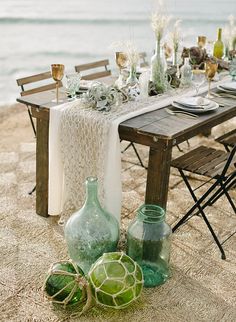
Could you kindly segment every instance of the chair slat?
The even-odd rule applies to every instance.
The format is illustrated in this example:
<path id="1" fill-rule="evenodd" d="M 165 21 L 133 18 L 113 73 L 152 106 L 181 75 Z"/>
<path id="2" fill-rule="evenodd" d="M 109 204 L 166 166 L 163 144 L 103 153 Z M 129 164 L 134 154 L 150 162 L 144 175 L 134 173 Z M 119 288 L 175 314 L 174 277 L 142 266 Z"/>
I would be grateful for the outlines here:
<path id="1" fill-rule="evenodd" d="M 201 146 L 172 161 L 171 165 L 179 169 L 206 176 L 211 177 L 222 172 L 224 166 L 229 154 L 223 151 L 212 148 L 208 148 L 203 146 Z"/>
<path id="2" fill-rule="evenodd" d="M 20 86 L 36 82 L 47 79 L 51 78 L 52 76 L 50 71 L 47 72 L 38 74 L 27 77 L 21 78 L 16 80 L 18 85 L 19 86 Z"/>
<path id="3" fill-rule="evenodd" d="M 195 158 L 197 154 L 202 154 L 205 149 L 204 145 L 199 147 L 187 153 L 172 161 L 172 166 L 177 168 L 181 165 L 183 167 L 184 167 L 190 163 L 192 159 L 194 159 Z"/>
<path id="4" fill-rule="evenodd" d="M 103 60 L 90 63 L 83 64 L 75 66 L 75 70 L 78 72 L 79 72 L 95 68 L 100 67 L 104 67 L 109 65 L 109 60 L 107 59 L 105 60 Z"/>
<path id="5" fill-rule="evenodd" d="M 205 169 L 209 169 L 213 167 L 214 167 L 215 162 L 217 165 L 217 160 L 222 154 L 225 155 L 225 152 L 216 150 L 208 149 L 210 150 L 208 154 L 206 152 L 204 156 L 202 154 L 198 160 L 198 161 L 188 167 L 189 171 L 195 172 L 200 174 L 200 173 L 204 174 L 206 171 L 203 170 Z"/>
<path id="6" fill-rule="evenodd" d="M 22 97 L 23 96 L 24 96 L 32 94 L 41 92 L 54 89 L 56 88 L 56 83 L 51 83 L 53 84 L 49 84 L 42 86 L 27 90 L 25 90 L 20 93 Z M 59 87 L 62 87 L 63 86 L 62 82 L 59 82 Z"/>
<path id="7" fill-rule="evenodd" d="M 81 78 L 81 79 L 88 80 L 94 80 L 99 78 L 106 77 L 111 75 L 111 71 L 100 71 L 102 72 L 98 72 L 91 74 L 87 75 L 83 75 Z"/>

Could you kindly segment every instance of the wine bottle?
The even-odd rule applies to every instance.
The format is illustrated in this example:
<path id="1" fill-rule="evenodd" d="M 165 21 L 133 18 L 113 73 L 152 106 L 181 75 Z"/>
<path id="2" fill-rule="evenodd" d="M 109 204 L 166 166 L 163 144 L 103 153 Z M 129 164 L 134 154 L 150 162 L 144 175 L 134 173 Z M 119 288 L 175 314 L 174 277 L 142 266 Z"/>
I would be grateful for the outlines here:
<path id="1" fill-rule="evenodd" d="M 221 39 L 222 34 L 222 30 L 220 27 L 218 30 L 218 38 L 216 42 L 214 44 L 213 56 L 219 59 L 223 59 L 222 58 L 224 54 L 224 45 Z"/>

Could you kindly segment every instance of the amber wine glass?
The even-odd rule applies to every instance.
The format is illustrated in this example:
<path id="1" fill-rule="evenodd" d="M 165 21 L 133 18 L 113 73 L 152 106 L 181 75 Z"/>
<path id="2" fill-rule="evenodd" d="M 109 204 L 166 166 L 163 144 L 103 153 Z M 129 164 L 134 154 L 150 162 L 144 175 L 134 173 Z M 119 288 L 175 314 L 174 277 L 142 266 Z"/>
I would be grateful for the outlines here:
<path id="1" fill-rule="evenodd" d="M 206 75 L 206 76 L 208 80 L 208 92 L 206 96 L 206 98 L 213 98 L 213 97 L 210 92 L 210 90 L 211 82 L 215 75 L 217 71 L 218 67 L 218 63 L 216 62 L 211 61 L 207 61 L 205 65 Z"/>
<path id="2" fill-rule="evenodd" d="M 63 101 L 59 101 L 59 83 L 62 79 L 64 75 L 64 65 L 62 64 L 52 64 L 51 66 L 51 70 L 52 76 L 56 83 L 56 99 L 52 101 L 58 103 Z"/>
<path id="3" fill-rule="evenodd" d="M 205 47 L 207 38 L 205 37 L 207 36 L 198 36 L 197 40 L 198 46 L 199 48 L 203 49 Z"/>
<path id="4" fill-rule="evenodd" d="M 127 57 L 126 53 L 122 52 L 117 52 L 116 51 L 115 56 L 116 63 L 119 69 L 119 76 L 116 82 L 118 87 L 121 88 L 125 83 L 123 77 L 122 70 L 127 67 L 128 63 Z"/>

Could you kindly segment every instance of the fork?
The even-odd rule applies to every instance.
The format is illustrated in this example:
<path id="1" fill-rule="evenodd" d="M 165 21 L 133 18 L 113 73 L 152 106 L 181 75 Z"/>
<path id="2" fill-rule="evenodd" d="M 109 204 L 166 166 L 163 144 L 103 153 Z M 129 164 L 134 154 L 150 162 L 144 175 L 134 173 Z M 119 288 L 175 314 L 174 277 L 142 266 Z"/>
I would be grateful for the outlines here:
<path id="1" fill-rule="evenodd" d="M 170 114 L 173 115 L 177 115 L 177 114 L 181 115 L 181 114 L 185 116 L 187 116 L 191 118 L 198 118 L 199 116 L 192 113 L 191 113 L 184 111 L 174 111 L 168 108 L 165 108 L 165 111 Z"/>

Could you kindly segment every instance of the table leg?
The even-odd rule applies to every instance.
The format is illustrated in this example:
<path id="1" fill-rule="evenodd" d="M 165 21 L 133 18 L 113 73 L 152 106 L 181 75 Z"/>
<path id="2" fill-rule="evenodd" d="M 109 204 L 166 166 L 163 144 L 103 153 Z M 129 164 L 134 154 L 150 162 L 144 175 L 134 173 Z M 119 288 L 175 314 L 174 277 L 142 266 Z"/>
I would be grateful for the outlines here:
<path id="1" fill-rule="evenodd" d="M 36 153 L 36 214 L 46 217 L 48 216 L 48 148 L 49 126 L 49 121 L 44 119 L 37 118 L 37 130 Z"/>
<path id="2" fill-rule="evenodd" d="M 147 172 L 146 194 L 145 199 L 145 203 L 152 204 L 156 204 L 166 209 L 167 200 L 168 194 L 169 179 L 172 148 L 164 150 L 158 150 L 154 148 L 150 147 L 149 154 L 149 160 Z"/>

